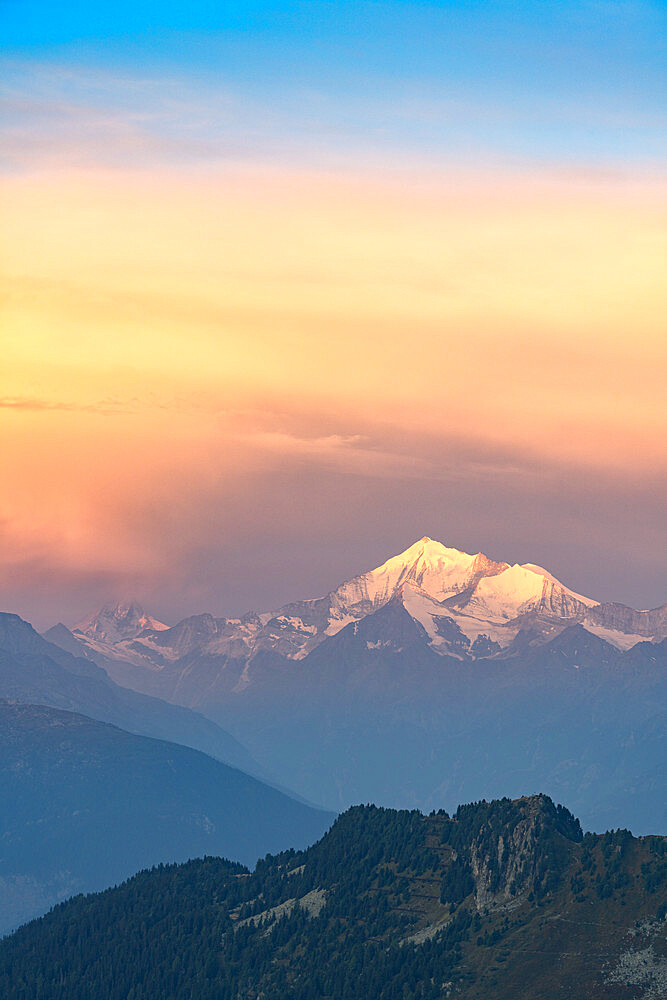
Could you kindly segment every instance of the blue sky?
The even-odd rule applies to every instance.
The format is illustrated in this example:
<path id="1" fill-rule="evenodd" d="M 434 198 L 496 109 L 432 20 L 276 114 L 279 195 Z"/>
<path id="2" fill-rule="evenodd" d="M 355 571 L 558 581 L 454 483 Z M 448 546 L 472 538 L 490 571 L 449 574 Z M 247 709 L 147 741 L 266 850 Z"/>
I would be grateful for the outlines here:
<path id="1" fill-rule="evenodd" d="M 103 159 L 210 159 L 254 155 L 338 164 L 355 157 L 442 160 L 607 165 L 654 166 L 665 158 L 667 10 L 663 4 L 640 2 L 521 3 L 504 2 L 432 3 L 175 3 L 55 4 L 41 0 L 3 0 L 4 85 L 11 166 L 13 145 L 33 146 L 37 156 L 49 141 L 78 155 L 76 139 Z M 97 111 L 133 124 L 146 138 L 143 153 L 109 149 L 90 131 Z"/>

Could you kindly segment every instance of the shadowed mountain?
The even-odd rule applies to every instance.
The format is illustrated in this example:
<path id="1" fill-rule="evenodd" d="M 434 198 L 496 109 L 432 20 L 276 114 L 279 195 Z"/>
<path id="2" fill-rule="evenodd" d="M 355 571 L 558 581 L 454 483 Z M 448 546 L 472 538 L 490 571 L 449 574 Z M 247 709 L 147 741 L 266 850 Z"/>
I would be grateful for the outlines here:
<path id="1" fill-rule="evenodd" d="M 188 747 L 135 735 L 80 715 L 45 707 L 1 701 L 0 712 L 0 934 L 74 892 L 97 890 L 126 878 L 142 867 L 216 853 L 249 864 L 269 852 L 311 843 L 329 827 L 334 815 L 314 809 L 243 773 Z"/>
<path id="2" fill-rule="evenodd" d="M 250 666 L 259 676 L 244 697 L 218 706 L 214 716 L 246 740 L 260 760 L 266 759 L 306 797 L 318 794 L 333 805 L 375 799 L 382 804 L 430 809 L 444 802 L 449 809 L 466 794 L 478 799 L 542 788 L 576 808 L 589 830 L 630 824 L 643 834 L 667 829 L 665 774 L 660 764 L 667 727 L 667 643 L 642 643 L 623 653 L 576 625 L 539 647 L 517 645 L 512 657 L 467 663 L 437 654 L 420 640 L 420 626 L 395 602 L 324 642 L 305 659 L 280 672 L 276 664 L 259 657 Z M 318 753 L 303 755 L 303 740 Z"/>
<path id="3" fill-rule="evenodd" d="M 203 751 L 234 766 L 259 774 L 261 769 L 244 746 L 213 722 L 198 713 L 131 690 L 114 683 L 105 671 L 86 656 L 75 656 L 60 646 L 46 641 L 31 626 L 16 615 L 0 612 L 0 697 L 29 703 L 42 704 L 82 713 L 98 720 L 111 723 L 129 731 L 181 743 Z"/>

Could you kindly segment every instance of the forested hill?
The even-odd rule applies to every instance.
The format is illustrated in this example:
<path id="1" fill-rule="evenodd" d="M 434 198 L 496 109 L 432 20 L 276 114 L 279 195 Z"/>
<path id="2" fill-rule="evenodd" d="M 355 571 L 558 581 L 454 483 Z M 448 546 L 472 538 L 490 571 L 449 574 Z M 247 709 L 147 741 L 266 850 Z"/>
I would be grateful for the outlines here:
<path id="1" fill-rule="evenodd" d="M 360 806 L 346 811 L 322 840 L 304 852 L 291 851 L 260 861 L 254 872 L 216 857 L 145 871 L 120 886 L 90 897 L 75 897 L 0 943 L 0 995 L 11 1000 L 156 1000 L 255 1000 L 409 1000 L 413 998 L 586 998 L 590 1000 L 650 1000 L 667 995 L 665 940 L 667 837 L 634 838 L 628 831 L 583 836 L 577 819 L 544 796 L 461 806 L 454 817 Z"/>

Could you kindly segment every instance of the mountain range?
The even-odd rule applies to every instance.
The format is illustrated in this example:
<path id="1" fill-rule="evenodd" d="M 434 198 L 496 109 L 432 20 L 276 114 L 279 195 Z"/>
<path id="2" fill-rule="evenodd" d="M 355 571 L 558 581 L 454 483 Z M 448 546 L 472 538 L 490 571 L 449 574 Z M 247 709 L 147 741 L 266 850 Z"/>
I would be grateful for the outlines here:
<path id="1" fill-rule="evenodd" d="M 200 712 L 231 733 L 279 781 L 309 799 L 338 810 L 361 800 L 429 809 L 470 799 L 544 790 L 576 810 L 588 828 L 630 825 L 637 832 L 659 832 L 667 821 L 661 751 L 666 722 L 667 604 L 644 612 L 578 595 L 536 564 L 513 565 L 450 548 L 425 537 L 379 567 L 343 583 L 325 597 L 290 603 L 275 611 L 234 618 L 194 615 L 168 627 L 132 602 L 106 608 L 69 630 L 60 623 L 45 637 L 104 668 L 117 683 Z"/>
<path id="2" fill-rule="evenodd" d="M 547 571 L 533 564 L 515 565 L 494 561 L 481 553 L 470 555 L 425 537 L 375 569 L 347 581 L 323 598 L 291 603 L 273 612 L 248 614 L 241 618 L 215 618 L 209 615 L 192 616 L 171 627 L 146 614 L 136 602 L 107 607 L 75 626 L 72 633 L 91 651 L 159 672 L 195 649 L 213 656 L 241 659 L 249 663 L 261 651 L 273 651 L 288 659 L 303 660 L 320 644 L 392 602 L 399 603 L 424 630 L 429 646 L 439 654 L 476 659 L 507 654 L 521 634 L 523 641 L 538 646 L 575 623 L 619 649 L 627 649 L 644 640 L 659 641 L 667 636 L 667 603 L 651 611 L 638 611 L 616 603 L 604 604 L 572 592 Z M 240 688 L 253 682 L 252 668 L 239 680 Z"/>

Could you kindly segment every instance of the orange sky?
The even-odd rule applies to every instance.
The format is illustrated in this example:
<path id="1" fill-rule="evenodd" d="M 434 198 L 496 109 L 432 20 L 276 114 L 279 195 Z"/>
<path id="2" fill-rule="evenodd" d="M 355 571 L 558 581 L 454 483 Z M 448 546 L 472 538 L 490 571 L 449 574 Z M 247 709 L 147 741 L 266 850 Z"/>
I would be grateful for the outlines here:
<path id="1" fill-rule="evenodd" d="M 6 593 L 46 577 L 84 580 L 93 573 L 100 597 L 129 580 L 134 590 L 154 592 L 157 575 L 193 576 L 195 555 L 214 526 L 218 545 L 253 532 L 252 516 L 235 502 L 223 519 L 205 520 L 249 487 L 270 492 L 272 481 L 294 469 L 292 491 L 301 491 L 303 469 L 337 479 L 342 496 L 349 481 L 426 484 L 464 474 L 458 450 L 493 473 L 494 455 L 520 497 L 529 468 L 570 469 L 614 483 L 652 481 L 664 470 L 667 411 L 664 401 L 667 229 L 665 187 L 659 180 L 601 173 L 340 172 L 282 171 L 247 165 L 223 169 L 46 171 L 2 177 L 3 277 L 2 451 L 6 473 L 0 503 Z M 475 527 L 454 507 L 443 542 L 463 546 Z M 152 505 L 180 539 L 166 544 L 145 528 Z M 422 512 L 395 547 L 433 530 Z M 376 545 L 389 544 L 390 523 L 384 523 Z M 254 525 L 270 535 L 270 517 Z M 506 559 L 501 533 L 495 556 Z M 299 536 L 295 522 L 284 537 Z"/>

